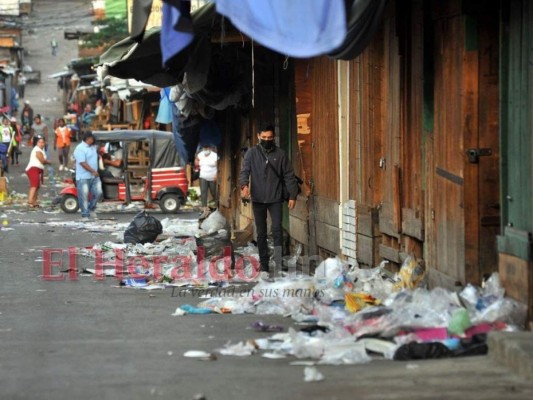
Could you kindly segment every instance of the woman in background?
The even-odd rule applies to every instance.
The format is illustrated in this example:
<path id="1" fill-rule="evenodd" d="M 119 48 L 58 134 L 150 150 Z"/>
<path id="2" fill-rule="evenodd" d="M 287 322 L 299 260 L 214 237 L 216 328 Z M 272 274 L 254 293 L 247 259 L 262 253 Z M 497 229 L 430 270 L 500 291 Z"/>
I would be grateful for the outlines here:
<path id="1" fill-rule="evenodd" d="M 58 151 L 59 164 L 60 162 L 59 169 L 60 171 L 64 170 L 68 170 L 68 165 L 70 148 L 71 140 L 71 132 L 68 126 L 66 126 L 65 119 L 61 117 L 58 121 L 58 126 L 55 130 L 55 139 L 54 150 Z"/>
<path id="2" fill-rule="evenodd" d="M 40 187 L 45 164 L 52 164 L 47 159 L 45 151 L 45 139 L 41 136 L 37 136 L 36 145 L 33 147 L 28 164 L 26 168 L 26 173 L 29 179 L 30 186 L 27 206 L 32 209 L 41 207 L 37 204 L 38 197 L 38 192 Z"/>
<path id="3" fill-rule="evenodd" d="M 22 140 L 22 134 L 21 127 L 19 126 L 15 117 L 11 117 L 10 122 L 11 120 L 11 127 L 13 131 L 12 139 L 11 144 L 11 165 L 19 165 L 19 155 L 22 154 L 20 148 L 20 144 Z"/>

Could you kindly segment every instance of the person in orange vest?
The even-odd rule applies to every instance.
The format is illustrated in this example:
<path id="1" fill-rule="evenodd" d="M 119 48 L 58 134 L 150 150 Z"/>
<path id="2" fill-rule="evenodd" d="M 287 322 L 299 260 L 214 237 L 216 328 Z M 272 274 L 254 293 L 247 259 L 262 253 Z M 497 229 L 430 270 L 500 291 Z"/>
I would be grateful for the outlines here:
<path id="1" fill-rule="evenodd" d="M 67 127 L 64 119 L 60 118 L 58 121 L 58 125 L 55 131 L 55 137 L 54 150 L 58 150 L 58 156 L 60 165 L 59 168 L 60 171 L 68 169 L 69 153 L 70 149 L 71 137 L 71 130 Z"/>

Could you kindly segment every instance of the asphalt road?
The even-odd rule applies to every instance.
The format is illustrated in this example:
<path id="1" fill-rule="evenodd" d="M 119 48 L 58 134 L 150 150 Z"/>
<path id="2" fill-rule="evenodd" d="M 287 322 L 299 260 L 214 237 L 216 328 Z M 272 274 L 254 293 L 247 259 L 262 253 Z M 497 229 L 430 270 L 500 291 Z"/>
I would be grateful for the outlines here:
<path id="1" fill-rule="evenodd" d="M 196 304 L 199 299 L 188 297 L 173 297 L 171 290 L 147 291 L 119 288 L 114 277 L 98 281 L 90 276 L 81 276 L 78 280 L 50 281 L 42 279 L 42 249 L 47 248 L 65 249 L 70 246 L 89 246 L 118 238 L 108 233 L 93 233 L 71 227 L 51 226 L 50 222 L 78 220 L 78 216 L 64 215 L 47 206 L 40 211 L 26 212 L 22 199 L 13 204 L 0 206 L 0 215 L 6 214 L 10 230 L 0 231 L 0 399 L 190 399 L 202 392 L 208 400 L 317 399 L 533 399 L 533 384 L 518 377 L 486 356 L 457 359 L 409 362 L 378 360 L 362 365 L 317 367 L 326 379 L 319 382 L 304 383 L 304 367 L 288 365 L 293 359 L 268 360 L 257 354 L 247 357 L 218 356 L 216 360 L 203 361 L 182 357 L 187 350 L 213 351 L 227 344 L 271 335 L 250 330 L 249 325 L 258 320 L 287 327 L 294 326 L 290 319 L 277 316 L 234 315 L 201 315 L 171 316 L 177 306 L 187 303 Z M 36 14 L 44 30 L 57 27 L 47 20 L 58 7 L 79 12 L 88 1 L 35 1 Z M 54 97 L 54 82 L 27 88 L 28 96 L 50 116 L 61 112 L 56 103 L 38 100 Z M 39 55 L 43 72 L 62 66 L 34 41 L 27 41 L 31 53 Z M 12 168 L 10 186 L 20 192 L 28 190 L 23 170 L 28 153 L 26 148 L 21 166 Z M 75 49 L 60 41 L 59 57 L 63 60 L 75 57 Z M 47 179 L 43 199 L 45 205 L 53 196 L 53 187 Z M 129 222 L 133 214 L 105 214 L 119 222 Z M 184 212 L 180 218 L 195 218 L 196 213 Z"/>

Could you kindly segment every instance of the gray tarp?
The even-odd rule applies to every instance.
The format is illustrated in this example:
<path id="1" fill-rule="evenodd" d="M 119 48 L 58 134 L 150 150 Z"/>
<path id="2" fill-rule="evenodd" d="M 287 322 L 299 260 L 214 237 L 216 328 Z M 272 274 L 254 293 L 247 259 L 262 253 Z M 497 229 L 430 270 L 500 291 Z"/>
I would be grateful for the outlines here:
<path id="1" fill-rule="evenodd" d="M 350 60 L 356 58 L 368 45 L 374 36 L 377 30 L 382 24 L 382 19 L 388 0 L 346 0 L 348 21 L 347 30 L 347 34 L 343 44 L 327 55 L 335 59 Z"/>
<path id="2" fill-rule="evenodd" d="M 160 168 L 171 167 L 180 165 L 178 156 L 174 145 L 172 132 L 153 130 L 115 130 L 111 131 L 92 131 L 97 141 L 102 142 L 125 141 L 133 142 L 140 141 L 145 141 L 152 142 L 152 152 L 151 156 L 152 164 L 152 168 Z"/>

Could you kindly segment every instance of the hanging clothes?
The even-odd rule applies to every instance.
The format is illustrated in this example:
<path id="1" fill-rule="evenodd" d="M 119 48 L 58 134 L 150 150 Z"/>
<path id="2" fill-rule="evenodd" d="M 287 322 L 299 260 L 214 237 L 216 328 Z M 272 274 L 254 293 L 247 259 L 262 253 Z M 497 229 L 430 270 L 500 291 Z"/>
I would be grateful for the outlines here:
<path id="1" fill-rule="evenodd" d="M 161 97 L 158 112 L 156 118 L 156 122 L 163 124 L 168 124 L 172 122 L 172 104 L 169 99 L 170 87 L 161 89 L 160 94 L 161 92 Z"/>
<path id="2" fill-rule="evenodd" d="M 190 0 L 164 0 L 162 9 L 163 13 L 162 20 L 160 42 L 163 65 L 168 66 L 170 60 L 188 46 L 192 42 L 194 37 L 193 28 L 190 12 Z"/>
<path id="3" fill-rule="evenodd" d="M 330 52 L 342 44 L 346 35 L 346 12 L 344 0 L 238 0 L 216 0 L 216 11 L 229 18 L 236 28 L 263 45 L 279 53 L 295 57 L 311 57 Z"/>
<path id="4" fill-rule="evenodd" d="M 171 103 L 172 111 L 172 130 L 174 143 L 176 151 L 179 155 L 180 165 L 184 165 L 188 163 L 190 158 L 187 149 L 186 144 L 181 134 L 180 113 L 178 109 L 174 103 Z"/>

